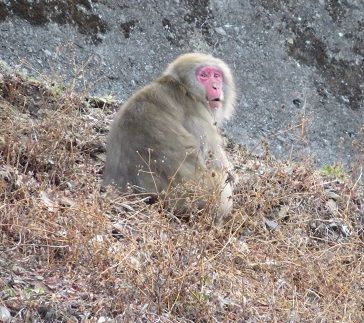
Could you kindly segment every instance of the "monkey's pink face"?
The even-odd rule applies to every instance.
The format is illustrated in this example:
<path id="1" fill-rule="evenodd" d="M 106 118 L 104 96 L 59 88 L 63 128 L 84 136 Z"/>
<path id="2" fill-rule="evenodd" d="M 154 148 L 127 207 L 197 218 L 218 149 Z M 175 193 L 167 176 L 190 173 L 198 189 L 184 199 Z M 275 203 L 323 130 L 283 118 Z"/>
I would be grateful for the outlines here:
<path id="1" fill-rule="evenodd" d="M 205 90 L 206 98 L 209 104 L 212 109 L 217 109 L 222 107 L 223 93 L 223 73 L 219 68 L 211 66 L 204 66 L 196 70 L 196 75 L 197 79 L 202 86 Z"/>

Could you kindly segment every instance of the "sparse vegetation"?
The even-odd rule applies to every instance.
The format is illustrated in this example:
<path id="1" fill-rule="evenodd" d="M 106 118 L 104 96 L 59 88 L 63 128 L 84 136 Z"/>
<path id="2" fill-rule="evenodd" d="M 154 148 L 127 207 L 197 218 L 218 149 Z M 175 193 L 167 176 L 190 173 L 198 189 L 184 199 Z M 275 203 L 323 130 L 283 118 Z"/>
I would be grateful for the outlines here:
<path id="1" fill-rule="evenodd" d="M 345 173 L 344 169 L 342 165 L 324 165 L 321 170 L 321 174 L 325 176 L 333 176 L 340 179 L 343 179 L 345 175 Z"/>
<path id="2" fill-rule="evenodd" d="M 190 222 L 178 221 L 159 208 L 158 204 L 146 205 L 142 196 L 126 193 L 100 192 L 100 181 L 103 169 L 106 136 L 113 113 L 117 107 L 108 100 L 87 99 L 70 90 L 63 96 L 37 82 L 26 80 L 17 75 L 0 75 L 0 308 L 8 309 L 14 322 L 32 321 L 73 322 L 87 319 L 93 322 L 102 322 L 108 318 L 133 322 L 208 322 L 212 321 L 273 322 L 360 322 L 364 320 L 363 232 L 364 210 L 364 189 L 358 182 L 343 175 L 343 168 L 330 168 L 320 173 L 309 163 L 278 162 L 266 155 L 264 160 L 249 155 L 241 148 L 230 143 L 229 147 L 239 178 L 235 196 L 235 208 L 233 220 L 222 228 L 213 228 L 210 214 L 195 216 Z"/>

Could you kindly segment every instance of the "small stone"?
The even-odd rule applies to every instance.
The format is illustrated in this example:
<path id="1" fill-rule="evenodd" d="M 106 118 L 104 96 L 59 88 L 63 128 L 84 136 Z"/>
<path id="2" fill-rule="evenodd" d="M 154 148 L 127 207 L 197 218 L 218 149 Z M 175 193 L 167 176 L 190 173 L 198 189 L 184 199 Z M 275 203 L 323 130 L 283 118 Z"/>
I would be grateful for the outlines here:
<path id="1" fill-rule="evenodd" d="M 276 229 L 279 225 L 276 221 L 271 220 L 267 219 L 265 219 L 264 222 L 268 230 L 272 231 Z"/>
<path id="2" fill-rule="evenodd" d="M 332 191 L 328 191 L 330 190 L 326 191 L 325 190 L 325 195 L 327 199 L 331 199 L 335 201 L 339 200 L 340 198 L 340 196 L 334 192 Z"/>
<path id="3" fill-rule="evenodd" d="M 1 322 L 5 322 L 10 321 L 11 318 L 11 314 L 9 310 L 5 306 L 1 305 L 0 308 L 0 320 Z"/>
<path id="4" fill-rule="evenodd" d="M 279 211 L 278 214 L 278 218 L 281 219 L 286 218 L 288 214 L 289 208 L 288 206 L 282 206 Z"/>
<path id="5" fill-rule="evenodd" d="M 46 49 L 42 51 L 48 56 L 52 56 L 52 53 L 48 50 Z"/>
<path id="6" fill-rule="evenodd" d="M 338 207 L 336 201 L 332 200 L 334 199 L 329 199 L 326 203 L 327 208 L 334 214 L 337 214 L 338 210 Z"/>
<path id="7" fill-rule="evenodd" d="M 59 203 L 62 206 L 67 207 L 71 207 L 76 203 L 73 200 L 65 196 L 64 196 L 60 198 Z"/>
<path id="8" fill-rule="evenodd" d="M 227 35 L 226 31 L 221 27 L 217 27 L 216 29 L 215 27 L 215 31 L 219 34 L 225 36 Z"/>

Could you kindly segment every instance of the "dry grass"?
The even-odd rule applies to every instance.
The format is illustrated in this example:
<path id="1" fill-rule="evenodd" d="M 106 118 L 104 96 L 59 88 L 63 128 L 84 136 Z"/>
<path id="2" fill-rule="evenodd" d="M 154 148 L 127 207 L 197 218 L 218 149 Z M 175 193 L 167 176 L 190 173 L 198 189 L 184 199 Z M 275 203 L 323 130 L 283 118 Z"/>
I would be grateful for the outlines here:
<path id="1" fill-rule="evenodd" d="M 108 125 L 116 107 L 97 101 L 87 101 L 69 88 L 59 92 L 38 83 L 25 80 L 18 76 L 0 75 L 0 242 L 0 305 L 9 309 L 14 321 L 76 322 L 83 319 L 101 323 L 106 318 L 122 321 L 159 322 L 225 322 L 229 321 L 252 322 L 335 322 L 362 322 L 364 318 L 363 234 L 364 192 L 362 185 L 347 178 L 340 179 L 320 175 L 309 162 L 299 164 L 275 161 L 268 156 L 259 159 L 252 157 L 236 146 L 230 148 L 239 178 L 235 199 L 235 210 L 233 220 L 222 228 L 215 228 L 208 213 L 185 223 L 172 218 L 157 206 L 144 204 L 142 196 L 99 191 Z"/>

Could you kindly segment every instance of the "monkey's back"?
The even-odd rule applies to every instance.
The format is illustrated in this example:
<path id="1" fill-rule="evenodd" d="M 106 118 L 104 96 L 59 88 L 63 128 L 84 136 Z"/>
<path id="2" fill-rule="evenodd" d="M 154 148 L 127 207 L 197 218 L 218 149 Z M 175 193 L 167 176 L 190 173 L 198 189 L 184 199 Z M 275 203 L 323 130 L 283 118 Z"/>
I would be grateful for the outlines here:
<path id="1" fill-rule="evenodd" d="M 196 172 L 196 167 L 201 167 L 203 160 L 197 156 L 196 151 L 200 150 L 200 142 L 185 127 L 186 122 L 185 109 L 196 104 L 195 99 L 187 95 L 183 88 L 167 78 L 163 77 L 139 91 L 122 106 L 118 112 L 110 130 L 105 170 L 104 185 L 113 184 L 121 188 L 125 188 L 127 184 L 139 186 L 151 192 L 160 191 L 168 186 L 173 175 L 175 180 L 179 182 L 182 178 L 189 177 Z M 183 161 L 183 167 L 180 166 Z"/>

